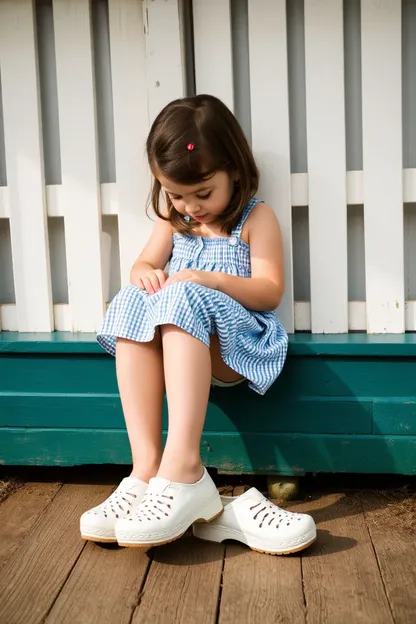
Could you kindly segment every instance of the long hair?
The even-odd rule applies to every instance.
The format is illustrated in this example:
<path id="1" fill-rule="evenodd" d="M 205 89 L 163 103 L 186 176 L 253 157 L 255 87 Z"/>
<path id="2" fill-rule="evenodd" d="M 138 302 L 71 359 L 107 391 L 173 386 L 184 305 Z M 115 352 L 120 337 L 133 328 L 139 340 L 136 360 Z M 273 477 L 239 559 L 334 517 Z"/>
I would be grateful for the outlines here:
<path id="1" fill-rule="evenodd" d="M 152 171 L 162 173 L 164 177 L 178 184 L 193 185 L 203 182 L 219 171 L 225 171 L 236 180 L 232 196 L 228 206 L 218 219 L 221 229 L 228 234 L 237 226 L 244 208 L 256 192 L 259 184 L 259 174 L 252 152 L 241 127 L 231 111 L 216 97 L 208 95 L 199 95 L 193 97 L 178 99 L 168 104 L 159 114 L 152 125 L 146 144 L 148 162 Z M 161 218 L 171 222 L 177 232 L 190 233 L 193 227 L 174 207 L 167 193 L 165 197 L 167 212 L 161 209 L 161 184 L 154 175 L 150 198 L 150 202 L 156 214 Z M 194 147 L 190 150 L 186 147 L 190 144 Z"/>

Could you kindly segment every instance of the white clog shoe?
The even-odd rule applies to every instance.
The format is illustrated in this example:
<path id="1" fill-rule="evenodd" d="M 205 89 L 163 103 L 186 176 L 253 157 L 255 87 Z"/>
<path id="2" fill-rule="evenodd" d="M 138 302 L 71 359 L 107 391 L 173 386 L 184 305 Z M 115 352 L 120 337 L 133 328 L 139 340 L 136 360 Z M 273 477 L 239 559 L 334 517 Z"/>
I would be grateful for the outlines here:
<path id="1" fill-rule="evenodd" d="M 217 519 L 206 525 L 195 524 L 192 531 L 196 537 L 207 541 L 220 542 L 229 539 L 237 540 L 247 545 L 253 550 L 269 554 L 278 555 L 289 554 L 305 549 L 316 540 L 316 527 L 313 519 L 310 515 L 289 512 L 282 509 L 267 500 L 256 488 L 252 488 L 239 497 L 221 497 L 225 512 Z"/>
<path id="2" fill-rule="evenodd" d="M 122 546 L 148 547 L 161 545 L 175 540 L 181 537 L 194 522 L 208 522 L 215 518 L 223 512 L 223 505 L 216 487 L 205 468 L 201 479 L 193 484 L 185 484 L 177 483 L 161 478 L 154 478 L 150 480 L 148 489 L 132 517 L 117 521 L 115 530 L 118 543 Z"/>
<path id="3" fill-rule="evenodd" d="M 132 515 L 147 490 L 148 484 L 134 477 L 126 477 L 121 482 L 115 491 L 101 504 L 83 513 L 80 519 L 80 528 L 82 539 L 100 542 L 116 542 L 115 527 L 116 520 Z"/>

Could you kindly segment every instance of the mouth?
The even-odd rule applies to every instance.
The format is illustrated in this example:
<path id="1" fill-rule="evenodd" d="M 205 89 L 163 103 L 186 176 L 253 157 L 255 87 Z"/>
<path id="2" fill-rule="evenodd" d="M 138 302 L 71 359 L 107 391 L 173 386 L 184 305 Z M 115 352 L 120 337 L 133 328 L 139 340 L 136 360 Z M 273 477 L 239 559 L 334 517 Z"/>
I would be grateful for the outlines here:
<path id="1" fill-rule="evenodd" d="M 200 222 L 204 220 L 205 219 L 207 215 L 205 214 L 206 215 L 201 215 L 195 216 L 192 218 Z"/>

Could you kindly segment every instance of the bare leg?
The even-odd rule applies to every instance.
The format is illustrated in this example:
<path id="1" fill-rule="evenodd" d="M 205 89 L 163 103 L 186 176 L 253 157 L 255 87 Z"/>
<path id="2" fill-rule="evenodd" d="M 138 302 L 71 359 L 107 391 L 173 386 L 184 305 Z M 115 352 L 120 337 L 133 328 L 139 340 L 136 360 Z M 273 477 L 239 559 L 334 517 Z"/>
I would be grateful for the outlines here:
<path id="1" fill-rule="evenodd" d="M 157 474 L 162 454 L 161 432 L 162 428 L 162 413 L 164 390 L 163 355 L 159 331 L 151 343 L 139 343 L 119 338 L 117 342 L 116 353 L 116 367 L 119 390 L 130 443 L 132 452 L 133 468 L 131 475 L 147 482 Z"/>
<path id="2" fill-rule="evenodd" d="M 202 475 L 202 469 L 200 455 L 200 442 L 207 409 L 210 388 L 211 374 L 211 362 L 210 351 L 206 345 L 186 332 L 173 325 L 161 326 L 166 389 L 169 412 L 169 432 L 158 475 L 175 482 L 186 483 L 195 483 Z"/>

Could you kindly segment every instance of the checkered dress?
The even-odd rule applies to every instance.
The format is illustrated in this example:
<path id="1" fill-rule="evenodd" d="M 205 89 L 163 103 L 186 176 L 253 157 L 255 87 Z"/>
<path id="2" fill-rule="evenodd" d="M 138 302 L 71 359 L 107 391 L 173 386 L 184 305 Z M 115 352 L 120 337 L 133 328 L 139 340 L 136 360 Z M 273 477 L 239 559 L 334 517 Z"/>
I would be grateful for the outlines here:
<path id="1" fill-rule="evenodd" d="M 117 336 L 139 342 L 149 342 L 154 338 L 156 326 L 172 323 L 210 346 L 210 335 L 217 334 L 223 359 L 226 364 L 249 380 L 249 386 L 259 394 L 264 394 L 281 372 L 286 358 L 288 339 L 286 332 L 274 312 L 258 312 L 249 310 L 224 293 L 190 282 L 179 282 L 151 295 L 133 285 L 125 286 L 113 299 L 97 338 L 99 342 L 110 354 L 115 355 Z M 186 269 L 221 272 L 242 277 L 251 277 L 251 270 L 249 245 L 240 238 L 243 225 L 251 211 L 260 200 L 253 199 L 247 206 L 239 224 L 230 237 L 218 238 L 206 238 L 190 235 L 174 234 L 174 244 L 169 270 L 170 274 Z"/>

